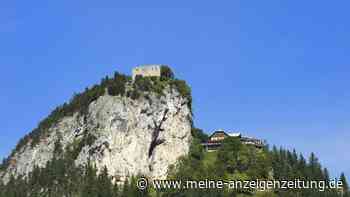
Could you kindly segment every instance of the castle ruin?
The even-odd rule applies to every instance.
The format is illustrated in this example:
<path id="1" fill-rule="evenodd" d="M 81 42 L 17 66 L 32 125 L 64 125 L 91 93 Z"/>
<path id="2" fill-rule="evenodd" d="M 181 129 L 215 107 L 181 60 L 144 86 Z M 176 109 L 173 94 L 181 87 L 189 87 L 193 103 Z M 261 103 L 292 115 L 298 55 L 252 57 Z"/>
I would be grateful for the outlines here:
<path id="1" fill-rule="evenodd" d="M 132 71 L 132 79 L 135 80 L 136 76 L 141 75 L 139 76 L 146 77 L 160 77 L 161 75 L 161 69 L 162 65 L 143 65 L 141 66 L 135 67 Z"/>

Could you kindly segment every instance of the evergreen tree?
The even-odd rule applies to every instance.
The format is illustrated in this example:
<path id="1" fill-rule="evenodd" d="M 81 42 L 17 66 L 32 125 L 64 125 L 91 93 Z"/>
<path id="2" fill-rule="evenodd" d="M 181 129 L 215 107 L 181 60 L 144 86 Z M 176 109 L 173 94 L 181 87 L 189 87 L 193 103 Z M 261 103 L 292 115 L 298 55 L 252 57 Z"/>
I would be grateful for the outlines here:
<path id="1" fill-rule="evenodd" d="M 346 178 L 344 173 L 341 173 L 339 181 L 340 180 L 341 181 L 343 186 L 343 190 L 344 194 L 348 195 L 349 193 L 349 186 Z"/>
<path id="2" fill-rule="evenodd" d="M 112 189 L 112 184 L 111 179 L 108 174 L 108 170 L 106 166 L 105 166 L 100 174 L 99 173 L 98 180 L 98 186 L 97 184 L 98 192 L 98 197 L 112 197 L 113 194 Z"/>
<path id="3" fill-rule="evenodd" d="M 161 66 L 161 80 L 174 79 L 174 74 L 170 67 L 166 66 Z"/>
<path id="4" fill-rule="evenodd" d="M 327 168 L 324 168 L 323 172 L 324 178 L 325 181 L 326 179 L 327 183 L 330 179 L 329 172 Z"/>
<path id="5" fill-rule="evenodd" d="M 308 178 L 315 180 L 322 180 L 323 178 L 321 165 L 319 164 L 318 159 L 315 155 L 314 153 L 311 153 L 309 161 L 309 174 Z"/>
<path id="6" fill-rule="evenodd" d="M 18 196 L 16 194 L 16 189 L 15 191 L 16 185 L 16 181 L 15 177 L 11 175 L 11 176 L 8 183 L 7 182 L 7 187 L 6 187 L 4 192 L 4 196 L 9 197 L 14 197 Z"/>
<path id="7" fill-rule="evenodd" d="M 300 154 L 298 163 L 298 167 L 297 168 L 300 175 L 299 174 L 299 178 L 306 178 L 308 173 L 307 172 L 307 164 L 305 159 L 303 155 L 301 154 Z"/>
<path id="8" fill-rule="evenodd" d="M 97 171 L 95 167 L 91 165 L 91 164 L 89 161 L 86 167 L 85 172 L 84 182 L 82 188 L 82 192 L 81 190 L 82 197 L 96 197 L 98 196 L 97 181 L 97 177 L 96 173 Z"/>
<path id="9" fill-rule="evenodd" d="M 3 197 L 4 196 L 5 186 L 1 180 L 0 181 L 0 197 Z"/>
<path id="10" fill-rule="evenodd" d="M 191 135 L 192 133 L 193 138 L 197 139 L 201 142 L 206 142 L 208 138 L 208 135 L 204 133 L 201 129 L 196 128 L 192 128 L 191 131 Z"/>
<path id="11" fill-rule="evenodd" d="M 59 139 L 55 141 L 54 147 L 54 151 L 53 154 L 54 152 L 54 157 L 59 157 L 63 154 L 63 150 L 62 145 L 60 141 L 60 139 Z"/>
<path id="12" fill-rule="evenodd" d="M 112 196 L 115 197 L 119 197 L 120 195 L 120 191 L 117 183 L 116 181 L 113 185 L 112 192 Z"/>
<path id="13" fill-rule="evenodd" d="M 129 181 L 127 178 L 124 183 L 123 188 L 121 195 L 121 197 L 128 197 L 131 193 L 132 192 L 131 189 L 131 184 L 130 186 Z"/>

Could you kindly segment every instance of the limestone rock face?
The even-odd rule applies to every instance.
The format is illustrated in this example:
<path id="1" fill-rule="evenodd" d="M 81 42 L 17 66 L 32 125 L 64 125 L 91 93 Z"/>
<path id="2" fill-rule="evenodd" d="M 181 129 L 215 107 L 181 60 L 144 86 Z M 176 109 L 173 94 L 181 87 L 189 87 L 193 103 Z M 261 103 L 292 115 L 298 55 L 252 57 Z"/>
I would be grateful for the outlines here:
<path id="1" fill-rule="evenodd" d="M 93 143 L 83 146 L 75 161 L 75 165 L 86 164 L 88 160 L 95 164 L 100 171 L 106 165 L 110 174 L 123 180 L 133 175 L 145 175 L 151 178 L 165 178 L 167 175 L 168 166 L 175 163 L 179 157 L 187 154 L 189 150 L 191 139 L 191 127 L 192 117 L 190 109 L 188 106 L 188 100 L 180 95 L 176 89 L 166 88 L 163 96 L 159 97 L 152 93 L 148 93 L 147 97 L 141 97 L 136 100 L 126 97 L 105 95 L 100 97 L 89 105 L 88 112 L 84 115 L 78 115 L 78 113 L 72 116 L 63 118 L 56 124 L 50 128 L 50 135 L 42 138 L 39 144 L 32 148 L 29 143 L 16 152 L 12 158 L 9 166 L 0 176 L 7 183 L 11 174 L 16 176 L 24 174 L 25 175 L 32 171 L 34 166 L 42 167 L 53 158 L 53 154 L 56 142 L 59 138 L 63 148 L 68 147 L 82 139 L 87 135 L 94 136 Z"/>

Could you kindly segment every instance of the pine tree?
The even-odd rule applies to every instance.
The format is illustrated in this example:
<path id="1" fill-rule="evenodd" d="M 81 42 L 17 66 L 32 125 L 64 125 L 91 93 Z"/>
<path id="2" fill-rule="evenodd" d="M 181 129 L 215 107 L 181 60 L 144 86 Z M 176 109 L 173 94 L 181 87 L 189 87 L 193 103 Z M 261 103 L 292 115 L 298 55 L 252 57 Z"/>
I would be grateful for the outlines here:
<path id="1" fill-rule="evenodd" d="M 2 181 L 0 179 L 0 197 L 4 197 L 4 193 L 5 187 Z"/>
<path id="2" fill-rule="evenodd" d="M 330 179 L 329 172 L 327 168 L 324 168 L 323 172 L 324 178 L 325 181 L 326 179 L 327 183 Z"/>
<path id="3" fill-rule="evenodd" d="M 119 187 L 118 186 L 117 182 L 115 182 L 112 189 L 112 193 L 113 195 L 111 196 L 115 197 L 119 197 L 120 195 Z"/>
<path id="4" fill-rule="evenodd" d="M 170 67 L 166 66 L 161 66 L 161 80 L 174 79 L 174 74 Z"/>
<path id="5" fill-rule="evenodd" d="M 105 166 L 100 174 L 99 173 L 98 180 L 98 186 L 97 184 L 98 192 L 98 197 L 112 197 L 112 185 L 111 180 L 108 174 L 108 170 L 106 166 Z"/>
<path id="6" fill-rule="evenodd" d="M 323 179 L 321 166 L 319 162 L 318 163 L 318 158 L 316 157 L 314 153 L 311 153 L 309 160 L 309 177 L 307 178 L 315 180 L 321 180 Z"/>
<path id="7" fill-rule="evenodd" d="M 4 196 L 9 197 L 16 197 L 16 184 L 15 186 L 16 180 L 15 178 L 12 174 L 9 181 L 7 184 L 7 186 L 4 192 Z"/>
<path id="8" fill-rule="evenodd" d="M 298 170 L 300 174 L 300 177 L 298 178 L 306 178 L 308 173 L 307 172 L 307 164 L 305 159 L 303 155 L 301 153 L 299 156 L 298 166 Z"/>
<path id="9" fill-rule="evenodd" d="M 131 187 L 127 178 L 124 183 L 123 188 L 121 195 L 123 197 L 129 197 L 127 196 L 131 193 L 130 189 L 131 191 Z"/>
<path id="10" fill-rule="evenodd" d="M 344 173 L 341 173 L 339 181 L 340 180 L 342 183 L 343 187 L 343 191 L 347 196 L 349 193 L 349 186 L 346 178 Z"/>
<path id="11" fill-rule="evenodd" d="M 97 171 L 94 165 L 93 167 L 89 161 L 88 163 L 85 170 L 85 172 L 84 183 L 82 187 L 82 193 L 81 191 L 82 197 L 97 197 L 98 195 L 97 184 L 97 180 L 96 173 Z"/>
<path id="12" fill-rule="evenodd" d="M 54 157 L 60 157 L 63 152 L 62 144 L 61 143 L 59 139 L 55 141 L 54 147 L 54 151 L 53 154 L 54 152 Z"/>

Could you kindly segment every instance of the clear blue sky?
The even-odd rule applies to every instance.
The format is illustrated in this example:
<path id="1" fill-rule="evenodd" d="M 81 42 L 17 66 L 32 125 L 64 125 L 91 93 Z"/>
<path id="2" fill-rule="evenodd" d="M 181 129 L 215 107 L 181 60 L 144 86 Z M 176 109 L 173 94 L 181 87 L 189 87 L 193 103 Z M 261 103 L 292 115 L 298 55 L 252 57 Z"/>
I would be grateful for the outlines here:
<path id="1" fill-rule="evenodd" d="M 296 149 L 308 155 L 313 151 L 319 156 L 321 161 L 336 176 L 343 170 L 350 176 L 349 140 L 350 136 L 350 93 L 349 89 L 350 79 L 350 40 L 349 1 L 279 1 L 216 1 L 130 1 L 122 3 L 118 1 L 73 1 L 63 0 L 46 2 L 20 1 L 3 1 L 0 10 L 0 63 L 1 69 L 0 86 L 1 90 L 0 105 L 0 157 L 6 156 L 22 136 L 30 131 L 56 106 L 68 100 L 74 92 L 82 91 L 85 87 L 100 81 L 102 77 L 117 70 L 129 74 L 132 67 L 138 64 L 160 63 L 171 65 L 179 78 L 186 79 L 193 88 L 195 121 L 196 125 L 208 132 L 218 128 L 241 131 L 245 134 L 266 139 L 271 144 Z"/>

